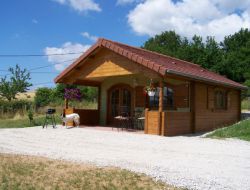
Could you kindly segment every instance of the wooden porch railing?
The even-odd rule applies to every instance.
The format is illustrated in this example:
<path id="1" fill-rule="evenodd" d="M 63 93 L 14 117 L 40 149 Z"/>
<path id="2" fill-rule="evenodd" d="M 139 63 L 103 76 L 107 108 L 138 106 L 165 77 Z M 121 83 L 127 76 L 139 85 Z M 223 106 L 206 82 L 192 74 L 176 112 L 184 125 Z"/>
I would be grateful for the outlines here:
<path id="1" fill-rule="evenodd" d="M 75 113 L 79 114 L 80 118 L 80 125 L 89 125 L 93 126 L 95 125 L 99 125 L 99 110 L 89 109 L 78 109 L 72 108 L 69 108 L 65 109 L 65 114 L 70 114 Z M 68 122 L 67 125 L 69 126 L 73 126 L 73 122 Z"/>

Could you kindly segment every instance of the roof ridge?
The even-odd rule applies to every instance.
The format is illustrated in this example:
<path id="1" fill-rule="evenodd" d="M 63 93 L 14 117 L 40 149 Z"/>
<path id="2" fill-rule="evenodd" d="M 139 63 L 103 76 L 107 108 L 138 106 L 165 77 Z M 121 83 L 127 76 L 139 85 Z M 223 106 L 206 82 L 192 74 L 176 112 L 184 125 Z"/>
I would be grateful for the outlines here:
<path id="1" fill-rule="evenodd" d="M 167 55 L 156 52 L 149 50 L 141 48 L 134 46 L 129 45 L 114 41 L 108 39 L 102 38 L 103 40 L 108 41 L 112 43 L 117 43 L 115 44 L 126 46 L 128 47 L 137 49 L 143 51 L 151 53 L 157 55 L 161 57 L 165 57 L 173 59 L 179 61 L 184 62 L 193 66 L 201 67 L 202 69 L 201 65 L 200 65 L 187 61 L 174 57 Z M 204 68 L 203 68 L 203 69 L 207 70 Z"/>

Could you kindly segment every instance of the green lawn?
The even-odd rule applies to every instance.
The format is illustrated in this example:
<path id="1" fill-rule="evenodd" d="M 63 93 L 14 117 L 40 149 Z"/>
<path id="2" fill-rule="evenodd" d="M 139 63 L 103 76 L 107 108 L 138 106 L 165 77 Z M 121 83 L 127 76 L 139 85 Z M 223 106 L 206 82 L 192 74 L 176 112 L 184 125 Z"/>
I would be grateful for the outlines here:
<path id="1" fill-rule="evenodd" d="M 247 99 L 243 100 L 242 99 L 241 105 L 241 109 L 244 110 L 250 110 L 250 100 L 245 100 Z"/>
<path id="2" fill-rule="evenodd" d="M 0 122 L 0 128 L 20 128 L 36 126 L 42 126 L 44 122 L 45 116 L 37 116 L 33 118 L 35 119 L 34 120 L 31 124 L 29 120 L 29 119 L 25 117 L 21 119 L 1 119 Z M 55 116 L 56 120 L 57 123 L 61 123 L 61 118 L 60 120 L 59 116 Z"/>
<path id="3" fill-rule="evenodd" d="M 57 190 L 71 190 L 75 189 L 98 190 L 158 190 L 162 189 L 169 190 L 181 190 L 179 189 L 161 182 L 157 182 L 148 176 L 116 168 L 107 167 L 103 168 L 82 164 L 78 164 L 57 160 L 53 160 L 37 157 L 12 155 L 0 154 L 0 190 L 34 190 L 38 189 Z"/>
<path id="4" fill-rule="evenodd" d="M 231 126 L 220 129 L 218 129 L 211 133 L 206 136 L 206 137 L 213 138 L 237 138 L 243 140 L 250 141 L 250 119 L 246 120 L 245 120 Z"/>

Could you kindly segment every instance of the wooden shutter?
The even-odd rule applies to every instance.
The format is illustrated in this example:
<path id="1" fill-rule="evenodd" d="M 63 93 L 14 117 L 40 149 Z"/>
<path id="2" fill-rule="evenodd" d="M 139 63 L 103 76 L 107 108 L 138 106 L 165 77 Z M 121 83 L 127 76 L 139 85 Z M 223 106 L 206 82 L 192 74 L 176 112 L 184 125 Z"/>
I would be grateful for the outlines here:
<path id="1" fill-rule="evenodd" d="M 214 100 L 215 102 L 214 97 L 215 99 L 214 94 L 214 88 L 210 87 L 208 87 L 207 90 L 207 108 L 210 109 L 214 109 Z"/>
<path id="2" fill-rule="evenodd" d="M 231 105 L 231 92 L 227 92 L 227 103 L 226 108 L 229 109 L 230 109 Z"/>

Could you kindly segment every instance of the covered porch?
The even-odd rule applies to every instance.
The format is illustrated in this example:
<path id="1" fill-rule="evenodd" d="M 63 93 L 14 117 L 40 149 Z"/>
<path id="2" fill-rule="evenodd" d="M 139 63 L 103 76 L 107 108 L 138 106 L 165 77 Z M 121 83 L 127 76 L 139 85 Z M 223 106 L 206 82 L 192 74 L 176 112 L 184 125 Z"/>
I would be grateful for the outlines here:
<path id="1" fill-rule="evenodd" d="M 145 87 L 151 79 L 140 75 L 130 75 L 126 76 L 117 76 L 107 77 L 97 86 L 92 84 L 92 87 L 98 88 L 98 95 L 99 93 L 96 109 L 89 109 L 73 108 L 68 106 L 68 100 L 65 100 L 65 110 L 66 114 L 77 113 L 80 115 L 80 123 L 82 127 L 89 126 L 96 127 L 101 130 L 100 126 L 109 128 L 112 127 L 116 130 L 122 130 L 122 128 L 128 131 L 132 129 L 137 130 L 143 130 L 145 134 L 151 134 L 169 136 L 179 134 L 183 134 L 192 132 L 191 125 L 191 120 L 192 114 L 190 106 L 190 99 L 191 92 L 190 88 L 191 82 L 167 78 L 159 81 L 154 83 L 156 90 L 154 96 L 149 96 L 145 91 Z M 142 127 L 132 126 L 136 124 L 127 123 L 128 127 L 120 126 L 120 122 L 116 120 L 117 117 L 122 116 L 128 116 L 132 121 L 137 113 L 141 113 L 140 117 L 143 117 L 142 123 Z M 128 115 L 124 115 L 125 112 Z"/>

